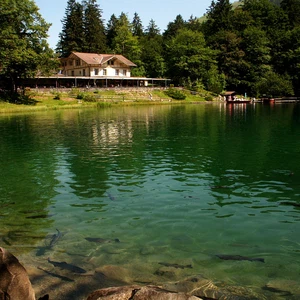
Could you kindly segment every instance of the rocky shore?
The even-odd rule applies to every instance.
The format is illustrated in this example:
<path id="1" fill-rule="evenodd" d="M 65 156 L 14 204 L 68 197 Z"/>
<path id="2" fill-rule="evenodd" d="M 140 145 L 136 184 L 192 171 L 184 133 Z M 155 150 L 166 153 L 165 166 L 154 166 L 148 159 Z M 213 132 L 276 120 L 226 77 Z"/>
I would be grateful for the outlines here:
<path id="1" fill-rule="evenodd" d="M 99 300 L 97 299 L 112 300 L 191 300 L 201 299 L 206 300 L 222 299 L 237 300 L 273 299 L 271 300 L 288 299 L 299 299 L 300 291 L 297 283 L 272 281 L 262 289 L 256 289 L 237 286 L 222 285 L 222 283 L 216 284 L 200 275 L 191 276 L 183 280 L 170 282 L 158 286 L 147 283 L 143 284 L 134 284 L 132 285 L 120 280 L 124 274 L 113 267 L 109 267 L 104 270 L 105 274 L 96 270 L 91 274 L 85 274 L 80 284 L 76 283 L 70 278 L 62 275 L 56 274 L 55 282 L 49 280 L 49 285 L 42 284 L 41 288 L 35 289 L 34 287 L 40 284 L 41 274 L 45 276 L 54 276 L 49 271 L 39 268 L 35 274 L 29 268 L 26 270 L 16 257 L 5 249 L 0 247 L 0 299 L 27 300 L 35 300 L 58 299 L 56 300 L 74 299 Z M 69 280 L 69 290 L 61 286 L 59 282 Z M 164 266 L 159 271 L 162 275 L 169 270 Z M 113 274 L 119 273 L 119 278 Z M 31 273 L 30 280 L 28 273 Z"/>

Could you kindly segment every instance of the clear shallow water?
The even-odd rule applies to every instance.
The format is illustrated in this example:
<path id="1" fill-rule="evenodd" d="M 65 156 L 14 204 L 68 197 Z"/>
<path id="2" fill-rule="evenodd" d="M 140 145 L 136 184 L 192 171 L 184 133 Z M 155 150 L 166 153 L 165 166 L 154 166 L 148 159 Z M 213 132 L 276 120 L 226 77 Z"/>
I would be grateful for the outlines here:
<path id="1" fill-rule="evenodd" d="M 71 275 L 52 266 L 46 260 L 66 261 L 86 269 L 89 274 L 96 270 L 110 277 L 128 282 L 163 283 L 182 279 L 199 274 L 223 286 L 245 286 L 261 293 L 261 299 L 295 299 L 299 296 L 300 254 L 300 199 L 300 108 L 294 104 L 269 106 L 257 105 L 242 105 L 230 106 L 208 105 L 130 107 L 80 111 L 76 110 L 0 117 L 0 180 L 0 227 L 1 245 L 17 255 L 33 275 L 37 267 L 62 275 Z M 217 254 L 243 255 L 252 258 L 264 258 L 265 262 L 221 260 Z M 53 247 L 44 249 L 58 229 L 63 235 Z M 169 263 L 192 267 L 181 269 L 163 266 L 159 263 Z M 85 238 L 98 238 L 107 239 L 105 243 L 91 242 Z M 35 285 L 42 290 L 45 283 L 41 281 Z M 273 288 L 273 292 L 262 288 L 267 286 Z M 76 278 L 73 286 L 81 282 Z"/>

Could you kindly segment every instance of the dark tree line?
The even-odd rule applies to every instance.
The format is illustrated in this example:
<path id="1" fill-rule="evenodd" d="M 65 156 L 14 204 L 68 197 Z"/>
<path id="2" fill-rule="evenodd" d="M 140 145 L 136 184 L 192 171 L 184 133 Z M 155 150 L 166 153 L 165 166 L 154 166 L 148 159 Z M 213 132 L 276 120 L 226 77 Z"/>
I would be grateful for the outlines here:
<path id="1" fill-rule="evenodd" d="M 171 78 L 176 85 L 181 85 L 194 90 L 205 89 L 218 93 L 225 89 L 256 96 L 267 94 L 274 96 L 300 94 L 300 0 L 245 0 L 231 4 L 229 0 L 213 0 L 205 16 L 200 19 L 192 16 L 186 21 L 179 14 L 162 33 L 152 18 L 145 28 L 137 12 L 131 21 L 124 12 L 119 16 L 112 15 L 105 25 L 102 16 L 102 12 L 96 0 L 68 0 L 65 15 L 62 21 L 63 26 L 56 49 L 59 56 L 66 57 L 73 51 L 122 54 L 139 66 L 132 71 L 133 76 L 164 77 Z M 13 0 L 14 6 L 10 0 L 2 0 L 2 9 L 0 9 L 0 27 L 1 31 L 0 48 L 0 76 L 11 79 L 12 89 L 17 86 L 17 79 L 36 75 L 37 70 L 45 74 L 54 68 L 55 56 L 46 42 L 48 28 L 51 24 L 46 23 L 40 15 L 33 0 Z"/>
<path id="2" fill-rule="evenodd" d="M 177 84 L 193 89 L 205 88 L 219 94 L 223 89 L 233 90 L 255 96 L 266 94 L 274 96 L 300 94 L 300 0 L 248 0 L 240 1 L 232 5 L 229 0 L 213 0 L 204 18 L 199 19 L 191 16 L 189 20 L 184 20 L 180 14 L 167 27 L 163 34 L 152 19 L 145 29 L 139 16 L 136 12 L 131 22 L 123 12 L 120 16 L 112 15 L 105 26 L 102 16 L 102 12 L 95 0 L 85 0 L 79 3 L 74 0 L 69 0 L 57 49 L 61 56 L 67 56 L 72 51 L 93 52 L 102 53 L 106 52 L 122 54 L 139 66 L 133 72 L 134 76 L 163 77 L 169 77 Z"/>

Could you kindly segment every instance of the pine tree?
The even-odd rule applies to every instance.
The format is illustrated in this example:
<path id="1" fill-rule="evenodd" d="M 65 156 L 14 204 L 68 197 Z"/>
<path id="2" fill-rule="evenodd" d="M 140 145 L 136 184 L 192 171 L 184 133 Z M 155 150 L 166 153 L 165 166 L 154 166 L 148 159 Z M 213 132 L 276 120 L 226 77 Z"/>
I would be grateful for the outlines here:
<path id="1" fill-rule="evenodd" d="M 99 7 L 96 0 L 83 0 L 84 16 L 84 21 L 85 41 L 84 48 L 85 52 L 92 53 L 105 53 L 107 49 L 106 41 L 105 30 L 102 18 L 102 11 Z"/>
<path id="2" fill-rule="evenodd" d="M 134 36 L 142 37 L 144 33 L 142 22 L 138 14 L 135 11 L 132 23 L 132 32 Z"/>
<path id="3" fill-rule="evenodd" d="M 84 50 L 85 40 L 85 36 L 83 18 L 83 6 L 79 3 L 74 0 L 68 0 L 66 9 L 65 16 L 62 21 L 63 26 L 62 31 L 59 35 L 59 41 L 56 49 L 59 54 L 63 57 L 69 56 L 72 51 L 77 51 L 81 52 Z"/>
<path id="4" fill-rule="evenodd" d="M 113 38 L 114 39 L 116 35 L 116 30 L 118 22 L 118 18 L 117 18 L 114 13 L 113 15 L 111 15 L 110 19 L 107 24 L 106 33 L 107 45 L 109 49 L 112 49 Z"/>
<path id="5" fill-rule="evenodd" d="M 160 35 L 160 30 L 153 19 L 151 19 L 148 26 L 147 27 L 145 31 L 146 36 L 149 38 L 153 38 L 158 35 Z"/>
<path id="6" fill-rule="evenodd" d="M 133 35 L 132 30 L 132 26 L 128 19 L 127 15 L 122 12 L 117 22 L 115 30 L 115 35 L 112 42 L 112 49 L 115 53 L 123 55 L 138 65 L 138 67 L 132 70 L 132 76 L 143 76 L 145 72 L 143 66 L 141 59 L 141 48 L 138 37 Z"/>
<path id="7" fill-rule="evenodd" d="M 130 47 L 131 41 L 137 40 L 135 36 L 133 39 L 132 29 L 131 31 L 131 25 L 126 14 L 122 12 L 117 21 L 115 29 L 115 35 L 112 42 L 112 47 L 115 52 L 123 55 L 128 56 L 128 51 Z"/>
<path id="8" fill-rule="evenodd" d="M 167 27 L 167 28 L 163 34 L 164 38 L 167 39 L 171 38 L 175 36 L 176 36 L 177 32 L 182 29 L 185 28 L 186 23 L 182 17 L 181 15 L 177 15 L 174 21 L 169 23 Z"/>
<path id="9" fill-rule="evenodd" d="M 215 1 L 213 0 L 207 12 L 207 20 L 204 27 L 205 32 L 206 36 L 209 36 L 221 30 L 225 31 L 233 29 L 232 28 L 231 19 L 233 14 L 232 5 L 229 0 L 219 0 Z"/>
<path id="10" fill-rule="evenodd" d="M 153 19 L 151 19 L 145 31 L 145 35 L 140 41 L 142 49 L 141 59 L 144 64 L 145 72 L 146 70 L 146 75 L 153 78 L 158 77 L 163 77 L 165 73 L 166 69 L 165 62 L 163 56 L 163 38 L 161 34 L 160 35 L 160 30 Z"/>

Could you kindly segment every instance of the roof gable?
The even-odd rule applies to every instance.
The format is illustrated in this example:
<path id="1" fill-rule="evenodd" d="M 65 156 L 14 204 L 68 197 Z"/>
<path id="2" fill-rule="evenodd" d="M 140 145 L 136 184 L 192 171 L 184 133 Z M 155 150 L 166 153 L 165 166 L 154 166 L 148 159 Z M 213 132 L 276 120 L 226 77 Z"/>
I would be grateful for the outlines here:
<path id="1" fill-rule="evenodd" d="M 89 65 L 99 64 L 101 65 L 113 59 L 117 59 L 118 60 L 124 64 L 131 67 L 135 67 L 136 65 L 122 55 L 108 54 L 86 53 L 78 52 L 77 52 L 72 52 L 68 58 L 73 58 L 74 56 L 80 59 Z"/>

